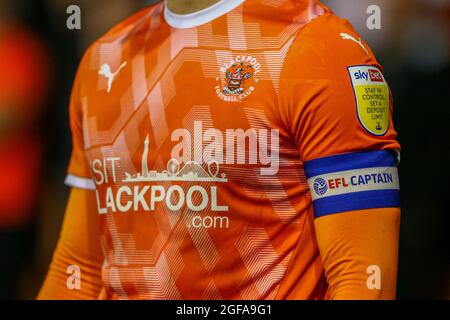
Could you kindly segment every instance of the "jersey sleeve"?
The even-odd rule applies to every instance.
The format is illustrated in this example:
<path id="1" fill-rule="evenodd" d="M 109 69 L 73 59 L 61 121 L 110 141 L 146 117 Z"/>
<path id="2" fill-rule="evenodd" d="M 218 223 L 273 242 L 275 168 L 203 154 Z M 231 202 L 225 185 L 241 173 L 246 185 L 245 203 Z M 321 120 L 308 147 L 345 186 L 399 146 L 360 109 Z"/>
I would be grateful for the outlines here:
<path id="1" fill-rule="evenodd" d="M 70 124 L 72 139 L 72 152 L 65 182 L 66 186 L 90 190 L 95 190 L 95 185 L 92 179 L 91 173 L 88 161 L 86 157 L 85 148 L 83 129 L 83 121 L 84 117 L 83 112 L 83 98 L 81 89 L 84 79 L 85 68 L 87 67 L 86 58 L 88 55 L 89 49 L 79 66 L 79 68 L 74 83 L 71 95 L 69 108 Z"/>
<path id="2" fill-rule="evenodd" d="M 86 191 L 79 188 L 72 189 L 69 197 L 62 228 L 56 248 L 44 282 L 37 298 L 40 300 L 88 300 L 99 299 L 103 287 L 101 271 L 104 258 L 101 247 L 100 221 L 96 206 L 96 198 L 93 192 Z"/>
<path id="3" fill-rule="evenodd" d="M 291 47 L 282 76 L 280 98 L 284 121 L 298 148 L 304 167 L 311 193 L 316 217 L 351 211 L 399 206 L 399 185 L 397 169 L 397 152 L 400 148 L 392 122 L 392 97 L 381 67 L 366 44 L 360 38 L 349 24 L 333 16 L 323 16 L 314 21 L 303 30 Z"/>

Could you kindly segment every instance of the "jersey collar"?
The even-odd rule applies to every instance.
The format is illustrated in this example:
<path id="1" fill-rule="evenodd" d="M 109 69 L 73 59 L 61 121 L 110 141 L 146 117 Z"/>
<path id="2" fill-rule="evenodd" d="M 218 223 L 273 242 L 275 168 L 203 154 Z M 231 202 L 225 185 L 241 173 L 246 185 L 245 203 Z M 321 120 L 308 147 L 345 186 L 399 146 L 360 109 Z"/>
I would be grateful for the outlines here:
<path id="1" fill-rule="evenodd" d="M 222 0 L 209 7 L 191 14 L 176 14 L 170 11 L 165 4 L 164 15 L 166 21 L 171 27 L 176 28 L 184 29 L 185 28 L 193 28 L 212 21 L 226 14 L 243 3 L 246 0 Z"/>

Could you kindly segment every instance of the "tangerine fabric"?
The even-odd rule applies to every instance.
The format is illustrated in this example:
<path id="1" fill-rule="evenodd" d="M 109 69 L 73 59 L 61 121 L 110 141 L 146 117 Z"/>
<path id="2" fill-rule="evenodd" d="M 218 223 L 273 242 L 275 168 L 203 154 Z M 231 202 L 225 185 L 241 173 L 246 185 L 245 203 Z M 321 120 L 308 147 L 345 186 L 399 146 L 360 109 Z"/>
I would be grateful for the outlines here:
<path id="1" fill-rule="evenodd" d="M 380 128 L 384 134 L 375 135 L 368 132 L 367 123 L 359 121 L 352 79 L 348 67 L 354 65 L 372 66 L 377 71 L 372 75 L 382 78 L 379 65 L 370 51 L 347 22 L 334 16 L 329 9 L 313 1 L 279 1 L 247 0 L 236 8 L 212 21 L 193 28 L 171 28 L 164 19 L 163 4 L 152 6 L 120 24 L 90 47 L 81 63 L 74 88 L 70 108 L 74 147 L 67 182 L 71 187 L 89 189 L 96 201 L 84 212 L 67 211 L 69 221 L 81 215 L 98 215 L 99 221 L 98 236 L 102 249 L 101 295 L 90 295 L 104 299 L 323 299 L 331 296 L 319 248 L 314 221 L 315 210 L 311 190 L 318 178 L 304 170 L 308 162 L 332 156 L 357 152 L 376 152 L 399 149 L 391 120 Z M 366 173 L 381 166 L 351 168 L 365 172 L 365 193 L 379 206 L 381 202 L 371 196 L 387 186 L 397 188 L 391 180 L 385 181 L 383 173 Z M 333 191 L 339 198 L 351 191 L 346 190 Z M 51 280 L 44 285 L 42 297 L 46 296 Z M 321 172 L 326 179 L 336 172 Z M 344 39 L 342 33 L 352 36 L 355 41 Z M 391 176 L 396 175 L 391 167 L 385 167 Z M 380 216 L 380 224 L 392 222 Z M 352 195 L 362 186 L 354 185 Z M 322 200 L 327 202 L 329 197 L 324 192 Z"/>
<path id="2" fill-rule="evenodd" d="M 396 292 L 398 257 L 398 249 L 400 218 L 400 210 L 396 208 L 384 208 L 382 209 L 371 209 L 327 216 L 316 219 L 315 224 L 318 242 L 327 280 L 329 284 L 328 293 L 329 299 L 338 300 L 350 300 L 354 299 L 375 300 L 379 299 L 386 300 L 396 299 Z"/>
<path id="3" fill-rule="evenodd" d="M 73 189 L 70 194 L 67 207 L 60 238 L 46 279 L 42 289 L 39 294 L 38 299 L 47 300 L 85 300 L 98 298 L 103 285 L 101 279 L 101 268 L 103 260 L 100 244 L 99 223 L 99 217 L 93 209 L 96 207 L 94 194 L 81 189 Z M 68 283 L 74 283 L 69 277 L 78 275 L 72 272 L 70 266 L 76 266 L 80 268 L 80 285 L 78 289 L 73 289 Z"/>

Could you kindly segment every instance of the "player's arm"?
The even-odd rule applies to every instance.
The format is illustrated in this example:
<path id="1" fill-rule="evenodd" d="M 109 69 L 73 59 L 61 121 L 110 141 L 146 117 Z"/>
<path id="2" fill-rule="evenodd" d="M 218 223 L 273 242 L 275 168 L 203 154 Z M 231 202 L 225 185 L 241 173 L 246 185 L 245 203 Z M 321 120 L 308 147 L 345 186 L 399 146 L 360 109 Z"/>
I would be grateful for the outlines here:
<path id="1" fill-rule="evenodd" d="M 342 38 L 341 33 L 350 34 L 355 40 L 360 38 L 351 28 L 334 21 L 323 22 L 328 18 L 323 18 L 306 27 L 292 47 L 287 62 L 288 68 L 284 72 L 281 86 L 283 90 L 280 101 L 285 108 L 285 123 L 289 131 L 293 133 L 303 162 L 311 193 L 314 209 L 316 236 L 323 262 L 331 299 L 395 299 L 399 222 L 399 185 L 397 169 L 397 151 L 400 147 L 397 141 L 391 117 L 392 109 L 392 99 L 381 69 L 367 45 Z"/>
<path id="2" fill-rule="evenodd" d="M 306 162 L 305 166 L 314 206 L 316 236 L 324 266 L 326 276 L 329 286 L 329 298 L 334 299 L 395 299 L 400 210 L 399 205 L 399 189 L 396 153 L 388 150 L 375 151 L 353 152 L 332 156 L 323 157 Z"/>
<path id="3" fill-rule="evenodd" d="M 94 191 L 72 188 L 67 206 L 63 225 L 59 240 L 50 266 L 44 283 L 38 296 L 38 299 L 51 300 L 55 299 L 59 300 L 74 299 L 78 300 L 85 299 L 98 299 L 102 286 L 101 276 L 102 258 L 102 254 L 100 242 L 98 216 L 96 208 L 96 201 Z"/>
<path id="4" fill-rule="evenodd" d="M 399 208 L 383 208 L 379 209 L 369 209 L 349 212 L 321 217 L 315 220 L 316 233 L 329 287 L 329 293 L 330 299 L 395 299 L 396 293 L 397 259 L 400 212 Z"/>
<path id="5" fill-rule="evenodd" d="M 90 54 L 88 50 L 78 70 L 71 96 L 69 108 L 73 147 L 66 183 L 71 189 L 61 233 L 46 279 L 38 297 L 40 299 L 97 299 L 102 286 L 101 275 L 101 270 L 103 258 L 100 241 L 99 216 L 96 203 L 95 186 L 85 152 L 83 119 L 84 117 L 80 102 L 83 95 L 83 87 L 90 85 L 84 74 L 89 65 L 85 60 Z M 78 289 L 77 276 L 81 276 Z"/>

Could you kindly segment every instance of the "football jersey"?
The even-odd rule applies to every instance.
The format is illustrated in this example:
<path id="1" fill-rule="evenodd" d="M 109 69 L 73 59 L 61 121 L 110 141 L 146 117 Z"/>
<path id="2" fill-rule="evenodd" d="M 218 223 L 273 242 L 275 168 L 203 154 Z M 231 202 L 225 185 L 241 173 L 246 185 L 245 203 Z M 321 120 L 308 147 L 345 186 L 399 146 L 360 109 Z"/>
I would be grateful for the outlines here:
<path id="1" fill-rule="evenodd" d="M 397 207 L 399 188 L 394 150 L 399 149 L 391 118 L 391 95 L 381 68 L 369 48 L 346 21 L 335 16 L 328 8 L 314 1 L 268 0 L 226 0 L 200 12 L 182 16 L 172 13 L 161 3 L 148 8 L 118 25 L 91 46 L 82 60 L 74 85 L 70 109 L 74 148 L 66 181 L 69 186 L 91 190 L 97 195 L 97 214 L 101 216 L 101 243 L 104 254 L 102 273 L 104 299 L 321 299 L 326 297 L 327 285 L 314 231 L 314 218 L 369 208 Z"/>

